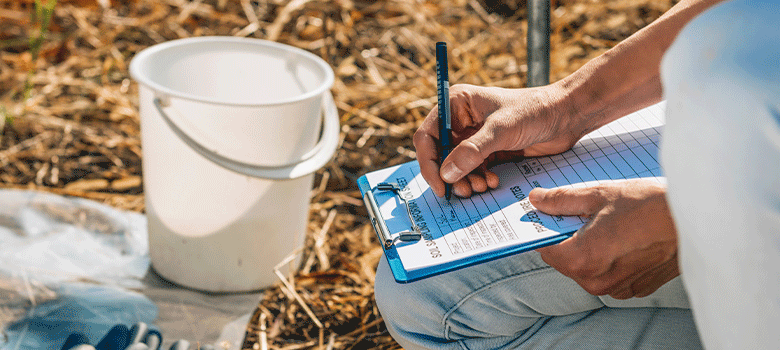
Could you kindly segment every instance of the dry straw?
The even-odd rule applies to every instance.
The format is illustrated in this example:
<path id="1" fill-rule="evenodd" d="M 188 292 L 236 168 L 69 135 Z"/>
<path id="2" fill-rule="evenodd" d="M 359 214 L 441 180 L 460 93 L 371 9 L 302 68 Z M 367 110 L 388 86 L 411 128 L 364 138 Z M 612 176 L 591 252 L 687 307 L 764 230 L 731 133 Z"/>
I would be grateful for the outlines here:
<path id="1" fill-rule="evenodd" d="M 29 38 L 40 32 L 40 23 L 32 19 L 34 0 L 0 0 L 0 185 L 6 188 L 28 188 L 93 199 L 127 210 L 144 211 L 136 85 L 128 76 L 127 65 L 135 53 L 151 45 L 176 38 L 209 35 L 231 35 L 271 39 L 311 51 L 329 62 L 338 76 L 333 90 L 341 118 L 341 147 L 334 159 L 317 174 L 310 207 L 309 238 L 300 253 L 301 266 L 281 282 L 265 290 L 247 330 L 244 349 L 398 349 L 388 334 L 373 300 L 374 270 L 382 253 L 367 220 L 354 180 L 366 172 L 415 159 L 411 136 L 436 101 L 433 46 L 436 41 L 447 41 L 451 49 L 450 82 L 505 87 L 523 87 L 525 79 L 525 2 L 515 0 L 389 1 L 329 0 L 160 0 L 60 0 L 55 7 L 50 28 L 45 32 L 37 59 L 32 56 Z M 558 80 L 656 18 L 673 4 L 672 0 L 557 0 L 552 3 L 551 81 Z"/>

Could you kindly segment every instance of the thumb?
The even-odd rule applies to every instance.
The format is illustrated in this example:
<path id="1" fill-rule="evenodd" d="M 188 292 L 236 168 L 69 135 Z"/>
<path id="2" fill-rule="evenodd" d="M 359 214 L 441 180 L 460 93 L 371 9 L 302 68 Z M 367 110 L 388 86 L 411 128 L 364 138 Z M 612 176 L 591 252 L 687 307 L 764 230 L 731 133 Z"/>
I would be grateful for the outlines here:
<path id="1" fill-rule="evenodd" d="M 600 190 L 596 187 L 589 187 L 585 188 L 556 188 L 552 189 L 536 188 L 531 191 L 528 198 L 533 206 L 545 213 L 552 215 L 582 215 L 589 216 L 595 213 L 604 206 L 605 200 Z"/>
<path id="2" fill-rule="evenodd" d="M 497 151 L 503 150 L 501 138 L 495 127 L 491 127 L 490 123 L 487 123 L 470 137 L 460 142 L 451 152 L 447 158 L 443 161 L 440 172 L 441 178 L 448 183 L 455 183 L 484 163 L 488 156 Z"/>

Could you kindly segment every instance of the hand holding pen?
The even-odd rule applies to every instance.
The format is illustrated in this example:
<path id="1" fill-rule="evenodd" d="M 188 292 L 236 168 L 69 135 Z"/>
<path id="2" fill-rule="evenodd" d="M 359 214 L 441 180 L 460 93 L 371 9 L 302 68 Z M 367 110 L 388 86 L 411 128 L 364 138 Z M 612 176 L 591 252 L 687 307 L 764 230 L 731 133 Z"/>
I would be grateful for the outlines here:
<path id="1" fill-rule="evenodd" d="M 570 110 L 566 105 L 565 91 L 555 84 L 542 87 L 510 89 L 458 84 L 450 87 L 449 104 L 451 115 L 451 152 L 442 160 L 439 124 L 439 106 L 433 108 L 414 135 L 414 142 L 421 173 L 437 196 L 445 196 L 445 183 L 452 184 L 452 194 L 461 197 L 467 197 L 499 186 L 499 177 L 487 169 L 487 165 L 527 157 L 555 154 L 568 150 L 585 132 L 581 123 L 570 115 L 559 113 Z"/>
<path id="2" fill-rule="evenodd" d="M 436 46 L 437 65 L 436 63 L 438 104 L 428 115 L 414 136 L 414 141 L 422 174 L 437 196 L 444 197 L 449 200 L 453 192 L 459 197 L 468 197 L 473 192 L 483 192 L 498 185 L 498 179 L 496 175 L 486 170 L 484 166 L 480 167 L 475 173 L 468 176 L 468 180 L 462 179 L 462 176 L 454 181 L 445 181 L 439 176 L 440 164 L 452 166 L 453 161 L 449 155 L 457 143 L 452 141 L 471 136 L 463 132 L 472 130 L 463 130 L 463 118 L 470 119 L 468 112 L 462 109 L 463 105 L 461 95 L 455 93 L 455 110 L 451 111 L 450 104 L 447 53 L 446 43 L 440 41 Z M 459 85 L 454 87 L 457 91 L 465 85 Z"/>

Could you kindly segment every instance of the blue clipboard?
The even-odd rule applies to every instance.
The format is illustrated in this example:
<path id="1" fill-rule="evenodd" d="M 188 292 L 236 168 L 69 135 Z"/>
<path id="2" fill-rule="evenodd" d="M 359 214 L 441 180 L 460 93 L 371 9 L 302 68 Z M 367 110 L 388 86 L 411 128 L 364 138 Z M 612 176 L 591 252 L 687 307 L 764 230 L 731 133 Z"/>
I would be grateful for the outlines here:
<path id="1" fill-rule="evenodd" d="M 660 132 L 665 122 L 665 101 L 629 114 L 585 136 L 568 151 L 561 154 L 530 159 L 514 163 L 517 167 L 515 174 L 520 177 L 548 174 L 556 179 L 555 183 L 539 184 L 539 187 L 555 187 L 560 185 L 598 181 L 604 182 L 638 178 L 647 178 L 662 182 L 663 173 L 658 160 L 658 148 L 660 140 Z M 395 228 L 403 226 L 392 220 L 405 220 L 401 217 L 383 218 L 377 207 L 377 203 L 381 206 L 388 197 L 396 195 L 393 191 L 376 190 L 376 184 L 370 184 L 365 174 L 357 181 L 374 229 L 383 245 L 384 252 L 396 281 L 406 283 L 455 270 L 558 243 L 571 236 L 579 227 L 561 225 L 545 238 L 533 241 L 526 241 L 483 253 L 468 255 L 461 259 L 419 269 L 406 269 L 399 255 L 395 243 L 405 240 L 396 232 L 388 232 L 387 227 L 391 226 Z M 411 165 L 406 169 L 415 176 L 419 174 L 419 167 L 416 161 L 397 166 Z M 518 177 L 511 175 L 508 180 L 515 181 Z M 558 169 L 554 175 L 549 169 Z M 413 221 L 411 214 L 407 220 Z M 512 186 L 511 182 L 502 185 Z M 400 205 L 402 200 L 395 200 Z"/>
<path id="2" fill-rule="evenodd" d="M 486 262 L 532 250 L 560 242 L 571 236 L 575 231 L 558 234 L 544 239 L 519 244 L 479 254 L 471 255 L 459 260 L 419 269 L 411 270 L 406 269 L 403 262 L 398 253 L 395 244 L 400 241 L 407 241 L 414 240 L 411 233 L 406 238 L 402 238 L 399 232 L 390 232 L 387 227 L 386 220 L 381 214 L 378 208 L 378 203 L 387 196 L 397 196 L 396 192 L 389 190 L 382 190 L 370 185 L 365 174 L 358 179 L 358 185 L 368 212 L 369 219 L 383 249 L 388 263 L 396 281 L 400 283 L 407 283 Z M 400 218 L 392 218 L 391 220 L 400 220 Z M 414 226 L 413 219 L 410 224 Z"/>

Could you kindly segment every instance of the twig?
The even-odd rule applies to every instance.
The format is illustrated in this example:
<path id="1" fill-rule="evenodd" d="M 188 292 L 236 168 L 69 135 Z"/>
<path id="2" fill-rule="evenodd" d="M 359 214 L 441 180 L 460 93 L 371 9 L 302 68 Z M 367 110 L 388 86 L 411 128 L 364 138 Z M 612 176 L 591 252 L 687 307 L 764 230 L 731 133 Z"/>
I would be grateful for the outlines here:
<path id="1" fill-rule="evenodd" d="M 288 291 L 294 298 L 312 320 L 318 328 L 322 329 L 323 325 L 306 303 L 302 299 L 293 286 L 288 280 L 280 271 L 281 266 L 285 265 L 295 259 L 295 258 L 299 253 L 302 248 L 298 248 L 286 258 L 281 262 L 274 267 L 274 272 L 282 282 L 284 286 Z"/>
<path id="2" fill-rule="evenodd" d="M 304 5 L 311 0 L 292 0 L 280 11 L 277 17 L 268 28 L 268 32 L 267 37 L 268 40 L 275 41 L 279 39 L 279 36 L 283 28 L 292 18 L 292 12 L 300 8 Z"/>
<path id="3" fill-rule="evenodd" d="M 267 326 L 266 313 L 261 313 L 260 318 L 260 328 L 259 337 L 260 349 L 263 350 L 268 350 L 267 331 L 266 332 Z"/>
<path id="4" fill-rule="evenodd" d="M 313 264 L 315 254 L 319 261 L 321 270 L 327 270 L 331 267 L 326 253 L 323 248 L 326 235 L 334 220 L 336 215 L 336 210 L 332 208 L 320 231 L 316 236 L 313 250 L 306 262 L 305 267 L 301 270 L 302 274 L 308 274 Z"/>
<path id="5" fill-rule="evenodd" d="M 331 332 L 326 350 L 332 350 L 334 349 L 336 334 Z"/>

